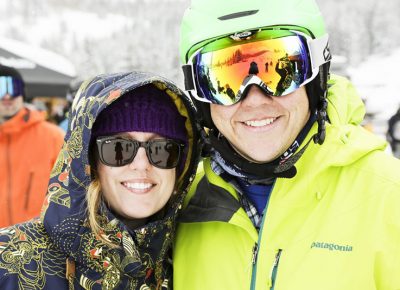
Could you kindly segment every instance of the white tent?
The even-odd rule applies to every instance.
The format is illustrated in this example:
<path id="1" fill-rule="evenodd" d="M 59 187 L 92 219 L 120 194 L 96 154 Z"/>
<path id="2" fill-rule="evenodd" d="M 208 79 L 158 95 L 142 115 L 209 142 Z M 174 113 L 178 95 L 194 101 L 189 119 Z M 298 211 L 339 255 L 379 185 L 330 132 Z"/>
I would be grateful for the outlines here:
<path id="1" fill-rule="evenodd" d="M 0 64 L 16 68 L 21 74 L 26 84 L 26 91 L 28 99 L 38 96 L 59 96 L 64 97 L 71 81 L 75 78 L 76 74 L 75 69 L 71 62 L 59 55 L 53 52 L 36 47 L 17 41 L 0 37 Z"/>

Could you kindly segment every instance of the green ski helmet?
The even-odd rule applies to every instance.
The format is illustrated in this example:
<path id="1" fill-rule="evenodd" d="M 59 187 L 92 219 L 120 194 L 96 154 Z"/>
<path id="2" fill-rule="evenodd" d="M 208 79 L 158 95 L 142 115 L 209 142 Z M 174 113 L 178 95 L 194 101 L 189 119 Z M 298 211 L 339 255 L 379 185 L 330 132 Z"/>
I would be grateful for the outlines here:
<path id="1" fill-rule="evenodd" d="M 291 26 L 294 31 L 297 27 L 299 31 L 308 33 L 313 38 L 320 37 L 326 34 L 324 21 L 318 6 L 314 0 L 234 0 L 227 1 L 219 0 L 192 0 L 191 5 L 186 11 L 182 19 L 180 37 L 180 49 L 181 61 L 185 63 L 194 51 L 213 38 L 242 31 L 269 26 Z"/>
<path id="2" fill-rule="evenodd" d="M 232 0 L 228 1 L 220 0 L 192 0 L 191 5 L 185 12 L 181 23 L 180 40 L 180 55 L 182 63 L 186 64 L 192 54 L 212 40 L 219 37 L 243 31 L 253 30 L 264 27 L 275 26 L 306 33 L 313 38 L 317 38 L 327 35 L 323 18 L 315 0 Z M 212 121 L 210 111 L 210 104 L 201 102 L 192 98 L 199 110 L 199 117 L 202 125 L 211 129 L 208 135 L 208 142 L 227 160 L 246 172 L 259 176 L 292 177 L 296 174 L 295 163 L 302 153 L 294 155 L 284 169 L 271 163 L 255 164 L 238 155 L 229 144 L 216 140 L 218 133 L 216 128 Z M 329 70 L 329 61 L 320 66 L 319 73 L 306 87 L 311 112 L 317 112 L 318 132 L 314 137 L 314 142 L 322 144 L 325 138 L 325 127 L 327 103 L 326 99 Z M 324 52 L 325 61 L 331 59 L 328 45 Z"/>

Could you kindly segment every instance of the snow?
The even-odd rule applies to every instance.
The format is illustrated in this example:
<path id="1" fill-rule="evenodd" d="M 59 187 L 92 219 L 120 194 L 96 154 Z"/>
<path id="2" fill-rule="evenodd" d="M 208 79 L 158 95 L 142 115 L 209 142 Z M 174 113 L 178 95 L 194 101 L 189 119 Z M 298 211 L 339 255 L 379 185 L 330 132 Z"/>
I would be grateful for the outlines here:
<path id="1" fill-rule="evenodd" d="M 125 16 L 109 13 L 102 16 L 92 12 L 80 11 L 69 9 L 63 9 L 62 13 L 51 13 L 44 17 L 36 17 L 34 25 L 30 26 L 24 36 L 26 39 L 26 44 L 12 39 L 7 39 L 1 36 L 3 33 L 0 25 L 0 47 L 1 47 L 25 59 L 7 59 L 12 62 L 15 67 L 33 68 L 37 64 L 47 68 L 55 70 L 72 77 L 76 77 L 77 73 L 74 66 L 70 60 L 58 54 L 39 47 L 44 41 L 52 40 L 52 36 L 57 36 L 62 35 L 62 43 L 59 44 L 59 50 L 75 54 L 74 49 L 77 43 L 82 43 L 89 39 L 94 40 L 99 40 L 99 46 L 106 37 L 111 37 L 113 33 L 120 31 L 123 27 L 132 26 L 134 22 L 134 18 L 129 18 Z M 13 17 L 10 21 L 14 27 L 24 27 L 26 25 L 21 17 Z M 0 5 L 0 9 L 5 8 Z M 52 45 L 56 44 L 53 41 Z"/>
<path id="2" fill-rule="evenodd" d="M 362 63 L 359 66 L 349 69 L 351 79 L 360 94 L 365 101 L 367 114 L 371 116 L 371 120 L 375 128 L 376 133 L 383 135 L 385 134 L 387 126 L 387 120 L 396 112 L 400 105 L 400 92 L 398 85 L 400 74 L 397 70 L 399 68 L 400 60 L 400 48 L 393 50 L 392 54 L 383 54 L 373 55 L 369 57 Z"/>
<path id="3" fill-rule="evenodd" d="M 64 74 L 71 77 L 76 77 L 76 72 L 74 66 L 70 61 L 63 57 L 53 52 L 37 47 L 30 45 L 14 40 L 5 38 L 0 36 L 0 47 L 17 55 L 26 59 L 26 60 L 22 62 L 19 59 L 16 65 L 17 69 L 19 65 L 27 66 L 33 68 L 36 64 Z M 6 60 L 2 63 L 7 65 Z"/>
<path id="4" fill-rule="evenodd" d="M 71 36 L 75 37 L 75 41 L 81 42 L 88 38 L 95 39 L 100 39 L 108 36 L 115 32 L 119 31 L 123 27 L 131 24 L 133 21 L 132 19 L 121 15 L 113 14 L 100 15 L 90 12 L 70 10 L 64 9 L 62 14 L 52 14 L 47 17 L 43 17 L 39 19 L 35 26 L 31 31 L 32 35 L 30 41 L 34 41 L 38 39 L 42 40 L 46 35 L 52 35 L 65 32 L 60 30 L 59 22 L 65 24 L 68 28 L 69 33 L 63 41 L 68 42 L 72 41 Z"/>
<path id="5" fill-rule="evenodd" d="M 356 68 L 350 70 L 351 78 L 362 97 L 366 99 L 366 107 L 368 112 L 375 114 L 382 114 L 388 119 L 397 109 L 400 104 L 400 91 L 398 85 L 400 74 L 400 72 L 396 70 L 399 68 L 400 60 L 400 47 L 391 54 L 385 55 L 372 55 Z"/>

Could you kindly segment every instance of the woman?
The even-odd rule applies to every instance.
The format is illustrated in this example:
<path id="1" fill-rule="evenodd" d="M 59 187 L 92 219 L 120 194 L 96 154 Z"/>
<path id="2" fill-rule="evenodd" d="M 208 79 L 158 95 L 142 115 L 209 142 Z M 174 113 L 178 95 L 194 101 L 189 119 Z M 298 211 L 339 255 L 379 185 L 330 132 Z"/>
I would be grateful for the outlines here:
<path id="1" fill-rule="evenodd" d="M 179 89 L 169 81 L 151 74 L 134 72 L 136 73 L 99 76 L 83 84 L 74 100 L 64 144 L 52 173 L 48 189 L 48 196 L 44 205 L 41 218 L 0 230 L 0 289 L 169 289 L 171 273 L 170 258 L 171 242 L 174 236 L 175 218 L 195 172 L 198 158 L 197 136 L 191 103 Z"/>

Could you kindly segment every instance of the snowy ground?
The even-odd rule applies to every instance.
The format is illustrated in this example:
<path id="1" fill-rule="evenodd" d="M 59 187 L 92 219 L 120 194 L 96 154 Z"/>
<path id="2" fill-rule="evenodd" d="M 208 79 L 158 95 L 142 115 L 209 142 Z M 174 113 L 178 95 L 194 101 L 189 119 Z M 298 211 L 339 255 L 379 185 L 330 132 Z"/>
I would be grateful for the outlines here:
<path id="1" fill-rule="evenodd" d="M 356 67 L 349 70 L 349 73 L 352 81 L 356 86 L 360 94 L 366 102 L 366 107 L 367 113 L 371 118 L 374 132 L 380 135 L 384 136 L 387 129 L 387 120 L 396 112 L 400 105 L 400 91 L 398 87 L 400 74 L 397 70 L 400 64 L 400 47 L 392 52 L 392 54 L 384 55 L 375 55 L 371 56 L 363 63 Z"/>

